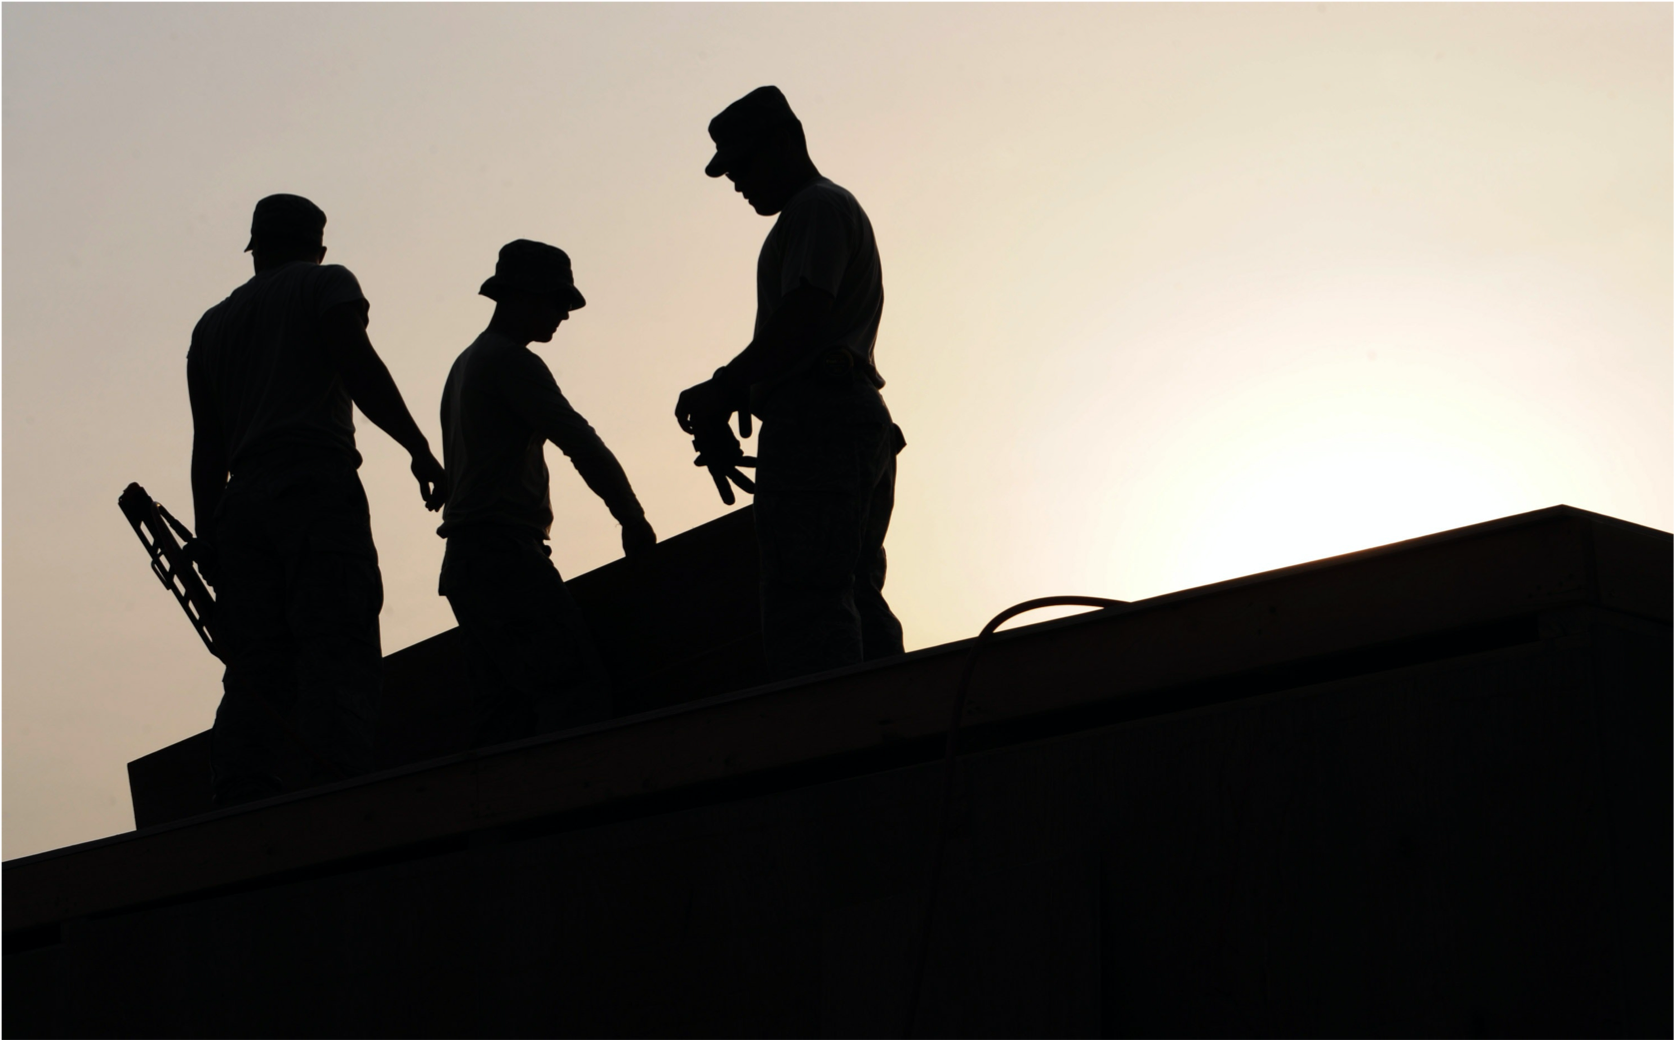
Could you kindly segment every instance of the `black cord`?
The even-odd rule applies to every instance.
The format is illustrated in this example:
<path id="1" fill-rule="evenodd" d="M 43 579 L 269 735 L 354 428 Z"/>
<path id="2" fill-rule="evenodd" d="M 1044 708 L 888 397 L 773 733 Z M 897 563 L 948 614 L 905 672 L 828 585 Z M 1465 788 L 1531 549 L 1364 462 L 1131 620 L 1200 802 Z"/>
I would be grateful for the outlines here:
<path id="1" fill-rule="evenodd" d="M 1104 608 L 1126 605 L 1125 601 L 1083 596 L 1055 596 L 1029 600 L 1011 607 L 997 615 L 984 627 L 971 645 L 956 692 L 945 742 L 943 761 L 942 800 L 936 836 L 931 855 L 925 892 L 910 958 L 913 968 L 911 992 L 902 1036 L 911 1037 L 919 1013 L 933 917 L 939 893 L 942 864 L 950 833 L 954 795 L 953 771 L 969 685 L 979 653 L 988 643 L 1000 625 L 1020 614 L 1036 609 L 1053 606 L 1086 606 Z"/>

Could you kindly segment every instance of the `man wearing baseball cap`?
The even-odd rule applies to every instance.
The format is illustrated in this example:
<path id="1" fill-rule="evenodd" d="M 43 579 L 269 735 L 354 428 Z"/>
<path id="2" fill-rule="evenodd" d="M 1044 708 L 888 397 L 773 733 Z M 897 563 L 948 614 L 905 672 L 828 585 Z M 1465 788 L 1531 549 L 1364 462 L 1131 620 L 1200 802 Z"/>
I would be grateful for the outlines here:
<path id="1" fill-rule="evenodd" d="M 884 385 L 873 359 L 884 299 L 879 255 L 869 219 L 852 194 L 821 175 L 808 156 L 803 128 L 778 88 L 765 85 L 733 103 L 708 124 L 717 149 L 705 172 L 711 177 L 725 176 L 758 214 L 778 217 L 764 242 L 757 267 L 757 310 L 752 342 L 710 378 L 680 394 L 676 418 L 715 473 L 747 461 L 726 425 L 735 410 L 746 436 L 751 413 L 762 420 L 756 464 L 755 519 L 760 551 L 764 642 L 770 670 L 779 679 L 902 653 L 902 629 L 882 595 L 886 566 L 883 544 L 892 511 L 897 454 L 905 443 L 879 392 Z"/>
<path id="2" fill-rule="evenodd" d="M 445 462 L 452 489 L 438 533 L 448 540 L 438 590 L 447 597 L 466 639 L 473 700 L 473 746 L 490 745 L 601 719 L 609 712 L 609 683 L 585 623 L 554 565 L 547 543 L 553 518 L 544 446 L 548 440 L 557 445 L 622 526 L 622 547 L 630 558 L 648 552 L 657 539 L 619 463 L 588 422 L 565 399 L 546 364 L 528 348 L 531 342 L 550 343 L 559 324 L 586 302 L 574 283 L 569 256 L 551 245 L 519 239 L 501 248 L 494 273 L 478 291 L 496 302 L 488 328 L 457 358 L 446 380 L 441 407 Z"/>
<path id="3" fill-rule="evenodd" d="M 283 194 L 264 197 L 255 207 L 247 252 L 253 253 L 255 276 L 202 316 L 193 333 L 186 367 L 194 430 L 191 472 L 201 566 L 217 592 L 216 645 L 227 667 L 211 740 L 217 805 L 228 805 L 281 793 L 281 760 L 305 761 L 310 784 L 369 772 L 382 670 L 379 622 L 383 591 L 355 442 L 353 406 L 407 449 L 425 507 L 438 510 L 447 496 L 446 477 L 366 334 L 369 306 L 353 274 L 341 265 L 323 265 L 325 213 L 304 197 Z"/>

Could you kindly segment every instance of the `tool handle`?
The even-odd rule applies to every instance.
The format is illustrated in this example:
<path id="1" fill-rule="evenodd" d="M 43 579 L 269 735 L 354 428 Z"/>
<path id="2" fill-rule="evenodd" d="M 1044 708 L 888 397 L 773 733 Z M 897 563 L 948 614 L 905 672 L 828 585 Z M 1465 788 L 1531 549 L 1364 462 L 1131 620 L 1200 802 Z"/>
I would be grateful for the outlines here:
<path id="1" fill-rule="evenodd" d="M 175 530 L 188 542 L 192 540 L 190 531 L 152 499 L 142 486 L 132 482 L 120 496 L 118 504 L 150 556 L 151 570 L 174 596 L 207 649 L 216 657 L 220 656 L 212 631 L 215 611 L 215 600 L 175 536 Z"/>

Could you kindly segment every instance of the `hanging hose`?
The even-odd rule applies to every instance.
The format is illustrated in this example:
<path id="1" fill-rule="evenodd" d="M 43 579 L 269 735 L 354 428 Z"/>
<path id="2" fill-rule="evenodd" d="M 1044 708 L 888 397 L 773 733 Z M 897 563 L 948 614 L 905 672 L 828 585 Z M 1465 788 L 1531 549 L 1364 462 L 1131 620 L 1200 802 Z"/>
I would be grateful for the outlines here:
<path id="1" fill-rule="evenodd" d="M 1125 601 L 1083 596 L 1053 596 L 1026 601 L 1013 606 L 997 615 L 982 629 L 969 650 L 955 695 L 944 747 L 942 778 L 942 796 L 937 830 L 929 865 L 925 892 L 910 958 L 912 977 L 910 997 L 902 1035 L 911 1038 L 919 1012 L 934 912 L 939 893 L 942 864 L 950 833 L 954 796 L 953 771 L 958 748 L 958 739 L 970 682 L 978 656 L 1000 625 L 1022 613 L 1050 606 L 1085 606 L 1103 608 L 1126 605 Z"/>

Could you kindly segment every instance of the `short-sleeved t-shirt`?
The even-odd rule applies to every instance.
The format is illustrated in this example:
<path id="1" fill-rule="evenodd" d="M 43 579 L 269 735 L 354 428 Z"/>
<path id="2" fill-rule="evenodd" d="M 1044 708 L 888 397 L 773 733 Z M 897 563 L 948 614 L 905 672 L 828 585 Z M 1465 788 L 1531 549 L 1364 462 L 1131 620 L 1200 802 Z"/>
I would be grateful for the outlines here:
<path id="1" fill-rule="evenodd" d="M 487 525 L 516 528 L 547 538 L 553 518 L 543 443 L 551 439 L 571 460 L 582 477 L 620 522 L 644 514 L 619 464 L 586 419 L 569 404 L 544 361 L 526 347 L 490 329 L 459 355 L 446 378 L 441 407 L 444 461 L 452 489 L 437 533 L 445 537 L 465 528 Z"/>
<path id="2" fill-rule="evenodd" d="M 203 315 L 193 332 L 188 358 L 188 376 L 214 403 L 222 429 L 228 468 L 235 473 L 255 460 L 284 462 L 289 455 L 338 457 L 354 468 L 361 462 L 355 447 L 352 401 L 323 343 L 321 319 L 326 312 L 345 303 L 359 306 L 364 320 L 368 305 L 353 274 L 343 266 L 297 261 L 260 272 Z"/>
<path id="3" fill-rule="evenodd" d="M 765 240 L 758 261 L 757 281 L 758 305 L 754 331 L 758 337 L 785 296 L 805 284 L 827 292 L 835 299 L 826 337 L 828 346 L 839 346 L 853 353 L 858 368 L 876 389 L 885 385 L 873 357 L 884 301 L 880 259 L 870 221 L 853 194 L 821 176 L 804 187 L 787 202 Z"/>

